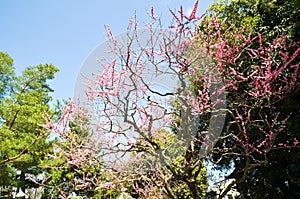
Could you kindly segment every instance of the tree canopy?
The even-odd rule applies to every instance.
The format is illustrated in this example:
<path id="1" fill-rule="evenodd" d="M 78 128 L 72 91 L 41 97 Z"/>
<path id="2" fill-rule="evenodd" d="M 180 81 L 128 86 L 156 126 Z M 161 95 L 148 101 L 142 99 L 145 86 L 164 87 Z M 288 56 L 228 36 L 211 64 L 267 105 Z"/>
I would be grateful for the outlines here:
<path id="1" fill-rule="evenodd" d="M 299 1 L 248 0 L 238 0 L 234 1 L 222 1 L 214 3 L 210 8 L 204 20 L 211 21 L 217 16 L 217 23 L 222 24 L 219 28 L 203 31 L 206 23 L 199 24 L 200 32 L 205 35 L 210 35 L 226 32 L 224 38 L 230 47 L 240 48 L 233 63 L 228 60 L 220 60 L 224 65 L 224 70 L 230 70 L 230 75 L 225 75 L 225 81 L 229 82 L 233 79 L 245 78 L 232 89 L 228 88 L 226 96 L 228 103 L 228 115 L 224 130 L 224 136 L 231 134 L 239 137 L 221 140 L 216 147 L 214 158 L 219 159 L 218 165 L 229 165 L 229 162 L 234 162 L 234 172 L 227 178 L 233 178 L 239 181 L 239 190 L 247 198 L 299 198 L 299 175 L 297 175 L 300 162 L 298 142 L 300 134 L 299 127 L 299 61 L 299 5 Z M 255 73 L 262 73 L 258 78 L 264 78 L 262 72 L 267 66 L 272 79 L 267 85 L 250 77 Z M 256 149 L 249 147 L 249 141 L 254 147 L 263 146 L 266 142 L 260 139 L 264 136 L 271 136 L 270 145 L 261 152 Z M 293 83 L 289 84 L 290 88 L 280 97 L 280 93 L 287 79 L 293 79 Z M 249 44 L 243 45 L 238 37 L 251 39 L 251 34 L 253 39 L 257 35 L 259 37 Z M 257 93 L 262 89 L 262 95 L 249 95 L 253 85 Z M 276 79 L 274 76 L 280 65 L 285 67 L 278 72 Z M 263 55 L 267 52 L 269 58 Z M 256 86 L 251 83 L 256 80 Z M 270 60 L 265 64 L 263 60 Z M 257 150 L 256 154 L 250 151 Z M 285 42 L 280 44 L 280 40 Z M 248 49 L 252 52 L 247 53 Z M 239 33 L 242 29 L 241 36 Z"/>
<path id="2" fill-rule="evenodd" d="M 45 123 L 45 113 L 50 115 L 54 112 L 50 108 L 49 103 L 51 99 L 50 93 L 53 91 L 49 86 L 47 81 L 53 79 L 56 72 L 58 72 L 58 68 L 50 64 L 41 64 L 37 66 L 27 67 L 20 76 L 15 75 L 13 64 L 13 59 L 9 57 L 6 53 L 0 52 L 1 81 L 0 90 L 0 131 L 1 135 L 0 148 L 0 185 L 6 187 L 19 187 L 24 189 L 36 185 L 30 184 L 30 178 L 36 178 L 38 174 L 42 174 L 42 170 L 40 166 L 47 155 L 52 149 L 50 142 L 46 141 L 50 133 L 41 126 Z"/>
<path id="3" fill-rule="evenodd" d="M 210 161 L 215 169 L 224 170 L 232 169 L 232 173 L 225 177 L 232 182 L 219 193 L 218 198 L 225 197 L 230 188 L 236 186 L 241 198 L 299 198 L 300 182 L 300 121 L 299 32 L 299 4 L 297 0 L 222 0 L 212 4 L 205 16 L 197 16 L 198 1 L 196 1 L 190 14 L 186 15 L 181 6 L 178 11 L 169 10 L 175 22 L 166 29 L 161 27 L 161 21 L 152 8 L 149 13 L 150 20 L 141 31 L 135 17 L 130 21 L 126 34 L 116 37 L 107 26 L 106 57 L 98 59 L 99 69 L 95 74 L 84 74 L 87 87 L 85 92 L 87 104 L 92 104 L 92 109 L 88 106 L 82 106 L 81 101 L 69 101 L 55 109 L 50 107 L 51 95 L 52 90 L 48 83 L 59 69 L 51 64 L 43 64 L 27 67 L 21 75 L 16 75 L 12 58 L 0 51 L 0 186 L 6 188 L 19 187 L 24 190 L 31 187 L 44 187 L 43 196 L 67 198 L 73 195 L 94 198 L 117 198 L 120 194 L 138 198 L 157 198 L 192 199 L 205 198 L 208 188 L 208 175 L 210 171 L 205 165 L 206 161 Z M 165 79 L 173 80 L 174 90 L 157 89 L 156 84 L 163 84 Z"/>

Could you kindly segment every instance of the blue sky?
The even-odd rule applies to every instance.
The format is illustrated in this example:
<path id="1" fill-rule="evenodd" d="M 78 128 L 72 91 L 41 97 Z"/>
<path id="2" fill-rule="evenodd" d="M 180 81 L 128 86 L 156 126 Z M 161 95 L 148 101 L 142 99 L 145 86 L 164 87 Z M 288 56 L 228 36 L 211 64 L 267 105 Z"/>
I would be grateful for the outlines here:
<path id="1" fill-rule="evenodd" d="M 156 12 L 162 19 L 163 25 L 167 26 L 171 19 L 169 9 L 178 9 L 181 4 L 186 12 L 191 9 L 194 4 L 195 0 L 108 0 L 104 1 L 98 0 L 12 0 L 0 0 L 0 51 L 6 52 L 14 59 L 17 72 L 21 72 L 25 67 L 30 66 L 37 65 L 41 63 L 51 63 L 58 67 L 60 71 L 56 76 L 55 80 L 50 83 L 55 92 L 53 94 L 54 99 L 65 99 L 72 97 L 74 84 L 82 64 L 91 51 L 98 45 L 105 41 L 105 32 L 104 25 L 109 25 L 115 34 L 123 33 L 126 30 L 129 19 L 136 13 L 140 25 L 148 21 L 147 12 L 153 5 Z M 205 10 L 214 0 L 200 0 L 198 13 L 202 14 Z"/>

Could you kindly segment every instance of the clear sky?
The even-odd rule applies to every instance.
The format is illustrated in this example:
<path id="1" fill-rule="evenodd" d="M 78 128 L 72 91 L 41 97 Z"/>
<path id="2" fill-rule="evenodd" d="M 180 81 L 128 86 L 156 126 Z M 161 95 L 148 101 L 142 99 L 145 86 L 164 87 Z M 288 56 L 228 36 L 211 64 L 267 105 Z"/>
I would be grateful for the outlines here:
<path id="1" fill-rule="evenodd" d="M 163 25 L 167 26 L 171 19 L 169 9 L 178 10 L 179 6 L 183 5 L 184 11 L 188 12 L 194 4 L 195 0 L 88 0 L 0 0 L 0 51 L 6 52 L 14 59 L 17 72 L 21 72 L 25 67 L 30 66 L 37 65 L 41 63 L 52 63 L 61 70 L 50 84 L 55 91 L 53 94 L 54 99 L 65 99 L 72 97 L 74 84 L 83 62 L 92 50 L 98 45 L 105 41 L 105 32 L 104 25 L 109 25 L 114 33 L 118 34 L 126 31 L 127 25 L 130 18 L 136 13 L 140 25 L 148 21 L 147 12 L 153 4 L 157 15 L 161 16 Z M 199 0 L 199 14 L 203 13 L 214 0 Z"/>

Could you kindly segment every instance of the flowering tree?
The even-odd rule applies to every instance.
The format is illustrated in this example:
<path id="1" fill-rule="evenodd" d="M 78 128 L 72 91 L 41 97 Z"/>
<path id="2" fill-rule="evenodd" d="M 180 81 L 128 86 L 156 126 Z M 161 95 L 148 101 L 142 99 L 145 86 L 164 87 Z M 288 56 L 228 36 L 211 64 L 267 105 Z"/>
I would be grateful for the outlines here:
<path id="1" fill-rule="evenodd" d="M 234 174 L 238 184 L 244 182 L 247 178 L 249 173 L 253 172 L 258 167 L 263 167 L 269 165 L 268 156 L 277 150 L 290 150 L 298 145 L 298 136 L 282 139 L 289 132 L 288 121 L 297 115 L 297 110 L 288 113 L 281 110 L 282 104 L 285 100 L 291 98 L 299 89 L 299 64 L 295 61 L 299 53 L 299 48 L 291 54 L 286 53 L 297 44 L 293 43 L 288 44 L 284 35 L 276 38 L 270 43 L 265 44 L 262 35 L 253 36 L 243 34 L 244 29 L 237 33 L 228 33 L 228 30 L 222 30 L 222 24 L 219 24 L 215 18 L 213 24 L 214 33 L 210 35 L 200 34 L 200 37 L 208 37 L 211 41 L 216 42 L 216 46 L 209 46 L 208 49 L 215 57 L 218 65 L 224 76 L 227 104 L 227 121 L 218 146 L 213 150 L 212 161 L 218 163 L 224 160 L 231 160 L 236 164 Z"/>
<path id="2" fill-rule="evenodd" d="M 139 30 L 135 17 L 131 20 L 125 37 L 115 37 L 107 26 L 108 48 L 107 56 L 99 58 L 98 62 L 102 70 L 94 74 L 83 74 L 87 83 L 86 98 L 91 106 L 81 98 L 80 103 L 85 105 L 85 111 L 72 103 L 63 110 L 62 116 L 58 123 L 49 122 L 45 127 L 55 132 L 62 140 L 57 144 L 53 158 L 64 158 L 63 168 L 67 171 L 72 170 L 72 175 L 67 175 L 60 190 L 63 198 L 71 191 L 81 191 L 86 194 L 117 194 L 121 192 L 129 192 L 133 196 L 179 198 L 203 198 L 207 189 L 206 172 L 203 161 L 209 153 L 212 161 L 217 162 L 234 158 L 242 164 L 237 168 L 236 184 L 246 181 L 248 173 L 256 168 L 267 164 L 267 157 L 273 150 L 290 149 L 298 145 L 297 137 L 279 142 L 278 138 L 286 133 L 287 129 L 286 125 L 293 114 L 282 114 L 277 108 L 276 104 L 290 96 L 299 86 L 298 74 L 299 63 L 294 63 L 300 48 L 288 55 L 286 50 L 296 44 L 286 42 L 285 36 L 280 36 L 270 43 L 265 45 L 262 35 L 252 35 L 243 29 L 237 32 L 230 32 L 230 28 L 224 28 L 225 19 L 221 24 L 214 15 L 212 21 L 202 21 L 202 29 L 197 28 L 201 17 L 196 17 L 197 0 L 189 17 L 184 14 L 181 7 L 177 13 L 170 11 L 176 23 L 165 30 L 156 25 L 160 22 L 152 8 L 150 12 L 151 22 L 147 24 L 145 29 Z M 226 112 L 227 112 L 225 129 L 223 126 Z M 248 55 L 248 62 L 241 59 Z M 174 79 L 171 86 L 167 80 Z M 213 147 L 218 140 L 217 147 Z"/>
<path id="3" fill-rule="evenodd" d="M 234 52 L 233 60 L 227 59 L 220 60 L 227 72 L 224 76 L 227 88 L 226 94 L 228 109 L 227 120 L 225 124 L 224 134 L 225 138 L 218 143 L 218 150 L 214 151 L 215 163 L 224 166 L 234 163 L 234 171 L 228 178 L 237 179 L 239 191 L 250 197 L 259 198 L 298 197 L 299 182 L 298 165 L 300 160 L 298 143 L 299 137 L 299 56 L 299 25 L 296 18 L 299 14 L 299 10 L 293 8 L 297 5 L 296 1 L 266 1 L 262 2 L 256 0 L 252 1 L 223 1 L 216 3 L 210 8 L 211 14 L 205 17 L 206 22 L 213 21 L 214 13 L 219 17 L 215 19 L 220 24 L 217 29 L 213 25 L 207 31 L 207 23 L 201 23 L 199 27 L 203 35 L 222 35 L 224 53 Z M 237 143 L 230 133 L 240 136 L 244 134 L 244 141 L 240 140 Z M 229 89 L 228 85 L 235 84 L 235 89 Z M 251 42 L 247 44 L 246 40 L 252 38 Z M 214 37 L 213 42 L 219 37 Z"/>
<path id="4" fill-rule="evenodd" d="M 215 96 L 213 100 L 209 95 L 209 86 L 218 78 L 206 71 L 204 64 L 205 54 L 194 52 L 189 47 L 194 41 L 189 38 L 194 37 L 196 24 L 200 17 L 196 17 L 197 2 L 190 16 L 185 16 L 181 7 L 178 17 L 171 11 L 176 20 L 174 26 L 164 29 L 158 26 L 160 22 L 152 8 L 150 12 L 151 21 L 144 29 L 140 29 L 135 18 L 130 21 L 125 37 L 114 36 L 107 26 L 107 33 L 108 39 L 106 56 L 97 58 L 102 69 L 100 73 L 90 74 L 83 74 L 88 85 L 85 91 L 87 103 L 84 98 L 79 98 L 81 104 L 93 104 L 85 107 L 87 114 L 79 108 L 71 103 L 63 111 L 61 119 L 56 123 L 49 121 L 45 127 L 58 135 L 61 141 L 55 145 L 56 150 L 52 158 L 66 160 L 60 164 L 60 171 L 67 171 L 63 178 L 52 178 L 48 185 L 60 184 L 61 197 L 66 197 L 70 192 L 75 191 L 88 195 L 91 190 L 93 196 L 100 194 L 116 195 L 120 192 L 129 192 L 133 195 L 149 197 L 194 198 L 204 197 L 207 187 L 206 170 L 198 154 L 200 150 L 197 143 L 204 142 L 202 138 L 194 135 L 193 125 L 197 124 L 197 115 L 204 113 L 209 107 L 217 109 L 217 95 L 218 87 L 211 88 L 211 95 Z M 207 73 L 211 83 L 207 83 L 205 92 L 199 96 L 189 91 L 189 83 L 187 77 L 190 72 L 186 70 L 190 64 L 199 65 L 204 74 Z M 203 155 L 210 147 L 203 147 Z M 205 64 L 211 65 L 208 57 Z M 179 126 L 173 124 L 180 119 Z M 81 132 L 90 132 L 83 136 Z M 216 109 L 215 117 L 219 116 Z M 195 103 L 200 106 L 194 108 Z M 205 102 L 202 108 L 201 101 Z M 192 52 L 189 56 L 187 51 Z"/>

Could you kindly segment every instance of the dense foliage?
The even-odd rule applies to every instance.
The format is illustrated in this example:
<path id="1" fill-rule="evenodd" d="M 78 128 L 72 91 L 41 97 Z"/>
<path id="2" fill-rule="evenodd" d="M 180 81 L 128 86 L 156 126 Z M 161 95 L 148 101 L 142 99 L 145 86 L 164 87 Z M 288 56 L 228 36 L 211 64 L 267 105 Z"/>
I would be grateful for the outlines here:
<path id="1" fill-rule="evenodd" d="M 45 124 L 45 113 L 51 115 L 54 113 L 50 108 L 49 103 L 51 99 L 50 93 L 53 91 L 46 82 L 54 78 L 54 74 L 59 70 L 54 66 L 49 64 L 27 67 L 20 76 L 16 76 L 13 65 L 13 60 L 6 53 L 0 52 L 0 59 L 1 81 L 0 88 L 0 176 L 0 185 L 6 188 L 18 187 L 24 189 L 36 186 L 30 179 L 35 179 L 44 171 L 41 167 L 48 154 L 52 151 L 51 143 L 46 141 L 50 133 L 40 125 Z"/>
<path id="2" fill-rule="evenodd" d="M 99 61 L 99 74 L 84 74 L 88 86 L 86 90 L 86 98 L 89 103 L 98 105 L 92 112 L 86 107 L 82 107 L 80 100 L 67 102 L 55 110 L 49 106 L 51 89 L 48 83 L 59 69 L 50 64 L 27 67 L 20 76 L 16 75 L 12 59 L 5 53 L 0 52 L 0 186 L 9 193 L 12 187 L 18 187 L 24 190 L 34 187 L 43 187 L 43 197 L 66 198 L 72 195 L 91 198 L 116 198 L 121 194 L 129 195 L 135 198 L 157 198 L 190 199 L 205 198 L 208 187 L 208 174 L 212 171 L 205 167 L 205 161 L 209 160 L 217 170 L 225 171 L 232 168 L 232 173 L 226 178 L 234 180 L 220 192 L 219 198 L 223 198 L 232 186 L 236 186 L 241 198 L 300 198 L 300 152 L 299 148 L 300 132 L 300 115 L 299 38 L 300 34 L 299 21 L 299 4 L 297 0 L 236 0 L 228 1 L 222 0 L 213 4 L 204 17 L 198 17 L 196 13 L 198 5 L 196 1 L 191 13 L 187 16 L 181 7 L 177 12 L 170 10 L 175 22 L 167 30 L 160 27 L 161 21 L 152 8 L 149 13 L 151 21 L 140 32 L 136 17 L 131 18 L 125 38 L 115 37 L 107 26 L 107 37 L 108 55 Z M 175 78 L 177 87 L 171 91 L 158 90 L 147 77 L 149 73 L 160 77 Z"/>
<path id="3" fill-rule="evenodd" d="M 298 141 L 300 137 L 299 124 L 299 105 L 299 34 L 300 30 L 299 23 L 299 3 L 295 1 L 282 1 L 238 0 L 236 1 L 223 1 L 215 3 L 210 7 L 210 15 L 206 16 L 205 20 L 212 21 L 215 14 L 219 23 L 223 22 L 220 28 L 212 28 L 210 33 L 205 30 L 206 23 L 200 24 L 200 33 L 209 35 L 227 32 L 223 36 L 229 49 L 236 50 L 234 61 L 230 61 L 227 56 L 225 60 L 220 60 L 224 64 L 223 68 L 229 72 L 223 76 L 228 83 L 236 79 L 235 87 L 227 87 L 228 113 L 223 136 L 234 135 L 220 141 L 213 154 L 213 159 L 218 160 L 216 165 L 228 166 L 230 162 L 234 162 L 234 172 L 227 178 L 233 178 L 237 180 L 239 191 L 247 198 L 299 198 L 300 179 L 298 174 L 300 166 Z M 243 37 L 252 40 L 251 44 L 245 43 Z M 264 136 L 270 136 L 269 141 L 265 140 Z M 212 42 L 218 42 L 216 37 Z M 268 142 L 268 146 L 263 146 Z"/>

